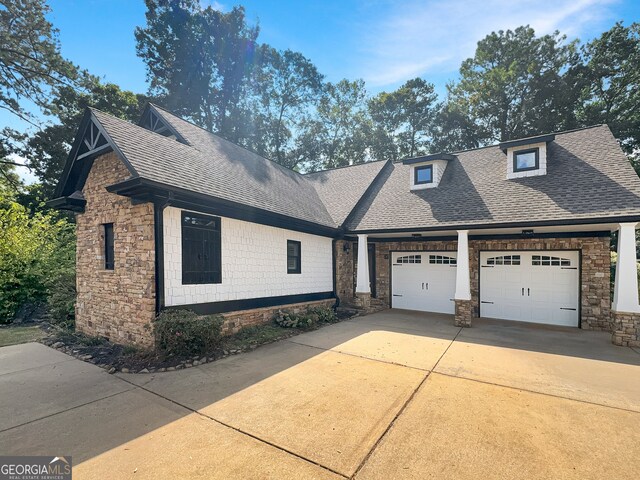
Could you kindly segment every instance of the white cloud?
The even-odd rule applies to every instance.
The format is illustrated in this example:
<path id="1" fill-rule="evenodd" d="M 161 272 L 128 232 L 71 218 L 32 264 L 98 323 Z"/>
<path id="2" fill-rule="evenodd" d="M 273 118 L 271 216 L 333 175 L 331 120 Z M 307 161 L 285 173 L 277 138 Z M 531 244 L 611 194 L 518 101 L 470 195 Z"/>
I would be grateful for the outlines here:
<path id="1" fill-rule="evenodd" d="M 215 0 L 200 0 L 200 4 L 203 9 L 208 7 L 210 6 L 215 10 L 217 10 L 223 12 L 226 10 L 226 6 L 223 4 Z"/>
<path id="2" fill-rule="evenodd" d="M 612 23 L 612 7 L 616 0 L 492 0 L 479 1 L 459 0 L 443 0 L 429 1 L 409 0 L 404 2 L 385 4 L 376 3 L 368 6 L 377 10 L 374 20 L 369 15 L 363 16 L 363 22 L 357 27 L 361 40 L 360 59 L 356 66 L 356 75 L 364 78 L 368 84 L 379 87 L 400 82 L 412 77 L 434 73 L 456 72 L 462 60 L 473 55 L 477 42 L 492 31 L 511 29 L 528 24 L 534 28 L 537 34 L 545 34 L 558 30 L 570 38 L 578 36 L 590 28 Z"/>

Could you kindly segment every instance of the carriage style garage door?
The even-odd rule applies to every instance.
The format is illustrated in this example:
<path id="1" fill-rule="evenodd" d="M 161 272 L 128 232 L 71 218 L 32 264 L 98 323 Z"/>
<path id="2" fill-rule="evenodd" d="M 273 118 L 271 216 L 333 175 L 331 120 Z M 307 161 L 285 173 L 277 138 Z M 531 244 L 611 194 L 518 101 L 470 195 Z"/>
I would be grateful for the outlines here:
<path id="1" fill-rule="evenodd" d="M 480 316 L 483 317 L 577 327 L 579 323 L 579 251 L 548 251 L 502 252 L 480 252 Z"/>
<path id="2" fill-rule="evenodd" d="M 455 291 L 456 265 L 457 254 L 453 252 L 429 252 L 416 251 L 412 252 L 392 252 L 392 307 L 404 309 L 455 314 L 455 304 L 453 300 Z"/>

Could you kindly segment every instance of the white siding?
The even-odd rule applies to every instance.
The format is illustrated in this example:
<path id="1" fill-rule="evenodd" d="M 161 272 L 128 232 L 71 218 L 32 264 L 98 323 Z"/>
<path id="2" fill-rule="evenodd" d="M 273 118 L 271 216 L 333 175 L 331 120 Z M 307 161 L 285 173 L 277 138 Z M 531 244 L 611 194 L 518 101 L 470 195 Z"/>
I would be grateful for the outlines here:
<path id="1" fill-rule="evenodd" d="M 546 175 L 547 171 L 547 143 L 535 143 L 537 144 L 525 145 L 507 149 L 507 179 L 512 179 L 536 176 Z M 539 148 L 539 168 L 535 170 L 530 170 L 522 172 L 514 172 L 513 165 L 514 152 L 531 148 Z"/>
<path id="2" fill-rule="evenodd" d="M 411 165 L 410 172 L 410 190 L 419 190 L 431 188 L 435 188 L 438 186 L 446 168 L 447 168 L 448 161 L 444 160 L 432 160 L 430 161 L 424 162 Z M 433 177 L 433 182 L 425 184 L 414 185 L 415 173 L 415 168 L 423 165 L 433 165 L 433 169 L 432 173 Z"/>
<path id="3" fill-rule="evenodd" d="M 182 285 L 181 210 L 173 207 L 167 207 L 164 211 L 164 260 L 165 304 L 169 306 L 287 295 L 333 291 L 333 280 L 332 239 L 259 224 L 221 217 L 222 265 L 222 284 Z M 286 258 L 287 240 L 301 241 L 302 274 L 287 274 Z"/>

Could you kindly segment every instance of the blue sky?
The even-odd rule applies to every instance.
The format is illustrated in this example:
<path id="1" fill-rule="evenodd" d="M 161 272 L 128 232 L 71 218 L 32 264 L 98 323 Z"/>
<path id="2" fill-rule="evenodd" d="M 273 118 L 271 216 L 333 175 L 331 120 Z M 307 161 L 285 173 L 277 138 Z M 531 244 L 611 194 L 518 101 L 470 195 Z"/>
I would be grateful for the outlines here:
<path id="1" fill-rule="evenodd" d="M 328 80 L 364 78 L 371 93 L 393 89 L 408 79 L 420 76 L 434 83 L 439 93 L 444 96 L 446 83 L 455 78 L 461 61 L 473 54 L 477 41 L 492 31 L 531 24 L 539 35 L 559 30 L 570 38 L 587 40 L 610 28 L 619 19 L 627 24 L 640 20 L 640 2 L 636 0 L 472 0 L 324 0 L 320 1 L 282 0 L 275 1 L 247 0 L 241 2 L 201 0 L 203 4 L 211 4 L 226 10 L 239 3 L 245 6 L 249 23 L 259 23 L 261 31 L 259 40 L 279 49 L 291 49 L 299 51 L 312 60 Z M 144 93 L 147 89 L 144 64 L 135 54 L 134 28 L 145 23 L 143 0 L 49 0 L 53 12 L 49 18 L 59 30 L 63 55 L 93 73 L 126 89 Z M 25 126 L 5 113 L 0 113 L 0 128 L 6 125 L 22 130 Z"/>

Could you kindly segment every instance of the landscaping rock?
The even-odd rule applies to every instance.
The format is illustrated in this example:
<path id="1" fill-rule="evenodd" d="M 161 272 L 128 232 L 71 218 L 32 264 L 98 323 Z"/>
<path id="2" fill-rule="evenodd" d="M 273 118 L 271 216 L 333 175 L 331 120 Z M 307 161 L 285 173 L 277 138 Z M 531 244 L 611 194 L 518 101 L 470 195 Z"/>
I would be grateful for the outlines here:
<path id="1" fill-rule="evenodd" d="M 54 348 L 57 349 L 65 346 L 66 345 L 62 342 L 57 342 L 51 345 L 53 349 Z"/>
<path id="2" fill-rule="evenodd" d="M 143 374 L 144 373 L 149 373 L 149 370 L 146 368 L 144 368 L 137 373 L 139 373 Z"/>
<path id="3" fill-rule="evenodd" d="M 121 371 L 123 373 L 130 373 L 130 369 L 126 368 L 122 368 Z"/>
<path id="4" fill-rule="evenodd" d="M 113 367 L 109 368 L 108 372 L 109 374 L 113 374 L 117 371 L 115 367 L 111 366 Z"/>

